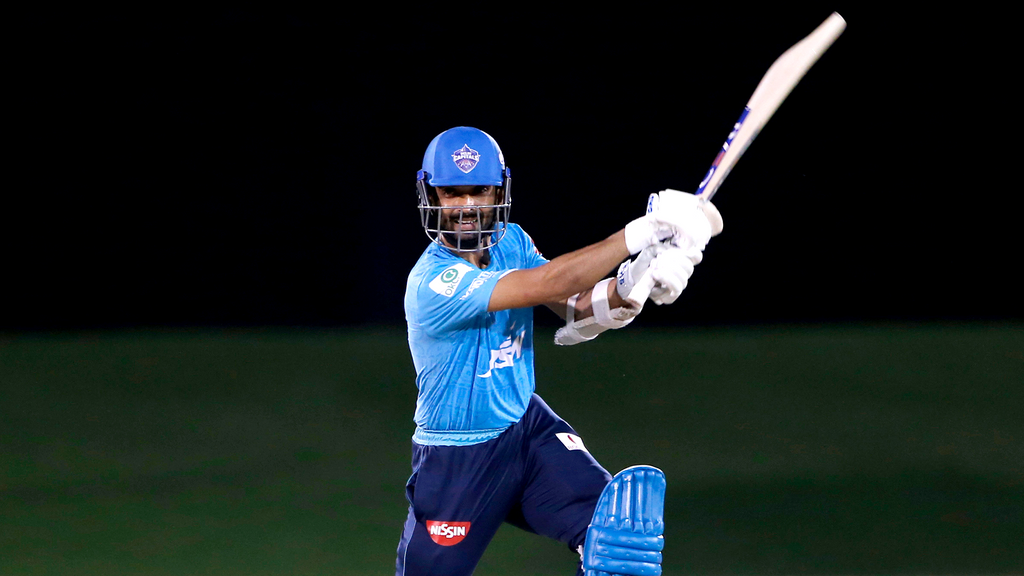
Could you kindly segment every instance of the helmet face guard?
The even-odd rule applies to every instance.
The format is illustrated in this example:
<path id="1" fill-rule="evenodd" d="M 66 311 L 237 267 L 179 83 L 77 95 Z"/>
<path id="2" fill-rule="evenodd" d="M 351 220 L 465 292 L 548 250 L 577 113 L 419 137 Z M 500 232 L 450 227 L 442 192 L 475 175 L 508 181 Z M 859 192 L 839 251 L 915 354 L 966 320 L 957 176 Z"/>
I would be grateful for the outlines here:
<path id="1" fill-rule="evenodd" d="M 485 133 L 475 128 L 459 127 L 442 132 L 430 143 L 424 156 L 423 167 L 417 174 L 418 205 L 424 230 L 432 242 L 456 252 L 474 252 L 494 245 L 501 240 L 507 230 L 511 201 L 511 176 L 496 141 Z M 496 186 L 497 192 L 494 204 L 442 206 L 435 188 L 451 186 Z M 463 228 L 469 223 L 474 223 L 473 230 Z"/>
<path id="2" fill-rule="evenodd" d="M 441 206 L 435 189 L 428 184 L 429 175 L 421 170 L 418 174 L 417 185 L 421 222 L 428 237 L 432 242 L 457 252 L 472 252 L 493 246 L 501 240 L 507 230 L 511 201 L 510 190 L 511 186 L 510 177 L 506 175 L 504 185 L 497 190 L 496 202 L 491 204 L 445 207 Z M 463 230 L 463 225 L 472 222 L 476 223 L 476 230 Z"/>

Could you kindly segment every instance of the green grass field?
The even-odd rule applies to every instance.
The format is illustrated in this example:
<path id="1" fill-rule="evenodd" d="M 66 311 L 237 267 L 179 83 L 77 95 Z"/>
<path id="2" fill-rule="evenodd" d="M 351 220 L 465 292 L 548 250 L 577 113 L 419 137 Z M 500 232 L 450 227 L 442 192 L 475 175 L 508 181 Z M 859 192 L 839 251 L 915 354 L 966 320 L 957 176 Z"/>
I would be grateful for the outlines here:
<path id="1" fill-rule="evenodd" d="M 580 346 L 556 349 L 546 328 L 537 332 L 538 392 L 581 433 L 593 454 L 612 472 L 643 462 L 665 469 L 669 481 L 665 574 L 1024 574 L 1024 326 L 1017 324 L 698 328 L 675 331 L 626 329 Z M 393 575 L 394 552 L 406 512 L 403 487 L 408 474 L 415 387 L 403 329 L 344 330 L 139 331 L 54 334 L 0 334 L 0 575 Z M 476 571 L 477 575 L 571 575 L 576 557 L 560 545 L 509 527 L 501 530 Z"/>

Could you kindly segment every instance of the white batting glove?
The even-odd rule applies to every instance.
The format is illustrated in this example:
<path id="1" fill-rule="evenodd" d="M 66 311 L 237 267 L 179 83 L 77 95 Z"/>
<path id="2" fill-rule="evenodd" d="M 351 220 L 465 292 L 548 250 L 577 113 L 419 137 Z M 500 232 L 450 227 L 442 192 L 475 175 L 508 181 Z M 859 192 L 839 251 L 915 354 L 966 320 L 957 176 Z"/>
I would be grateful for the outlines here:
<path id="1" fill-rule="evenodd" d="M 625 228 L 626 244 L 631 254 L 639 253 L 645 248 L 669 239 L 675 246 L 684 247 L 695 246 L 702 251 L 711 237 L 721 232 L 723 225 L 721 215 L 711 203 L 702 202 L 694 195 L 674 190 L 664 190 L 649 197 L 646 215 L 629 223 Z"/>
<path id="2" fill-rule="evenodd" d="M 657 255 L 650 265 L 652 278 L 655 282 L 655 287 L 650 294 L 650 299 L 659 305 L 673 304 L 688 284 L 688 279 L 693 274 L 695 263 L 694 258 L 701 255 L 700 251 L 695 247 L 685 248 L 670 248 Z"/>
<path id="3" fill-rule="evenodd" d="M 650 264 L 658 254 L 669 248 L 668 244 L 658 243 L 645 248 L 631 261 L 624 262 L 619 266 L 616 278 L 617 286 L 616 284 L 617 291 L 620 297 L 625 300 L 637 282 L 649 268 Z"/>

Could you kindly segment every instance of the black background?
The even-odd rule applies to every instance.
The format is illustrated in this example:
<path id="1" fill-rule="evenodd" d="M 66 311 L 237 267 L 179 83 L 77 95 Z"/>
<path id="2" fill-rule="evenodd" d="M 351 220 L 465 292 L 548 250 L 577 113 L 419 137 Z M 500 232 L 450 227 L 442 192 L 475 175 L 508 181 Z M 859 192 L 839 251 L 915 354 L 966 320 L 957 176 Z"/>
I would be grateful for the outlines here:
<path id="1" fill-rule="evenodd" d="M 37 14 L 19 21 L 23 38 L 10 70 L 11 172 L 5 191 L 4 330 L 207 325 L 331 326 L 401 322 L 405 276 L 426 244 L 415 207 L 414 176 L 429 139 L 449 126 L 471 125 L 489 132 L 501 145 L 516 182 L 512 220 L 522 224 L 549 258 L 604 238 L 641 213 L 648 194 L 666 187 L 694 191 L 754 88 L 775 59 L 836 9 L 849 21 L 847 30 L 786 100 L 715 197 L 727 227 L 713 242 L 680 304 L 643 316 L 648 324 L 909 320 L 1020 319 L 1019 288 L 1009 280 L 1018 266 L 1017 186 L 1005 184 L 1003 173 L 1015 160 L 1008 86 L 1016 72 L 999 14 L 861 10 L 832 4 L 796 9 L 742 11 L 738 5 L 664 10 L 640 5 L 616 10 L 496 12 L 465 5 L 437 6 L 422 14 L 381 3 L 361 17 L 341 11 L 89 11 Z"/>

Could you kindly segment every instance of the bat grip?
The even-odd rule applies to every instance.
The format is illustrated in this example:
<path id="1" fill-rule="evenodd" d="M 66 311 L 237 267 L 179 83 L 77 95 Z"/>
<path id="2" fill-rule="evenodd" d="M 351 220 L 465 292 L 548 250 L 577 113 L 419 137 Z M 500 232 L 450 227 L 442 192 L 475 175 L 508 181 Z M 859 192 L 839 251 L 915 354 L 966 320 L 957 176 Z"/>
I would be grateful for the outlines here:
<path id="1" fill-rule="evenodd" d="M 654 287 L 655 283 L 651 270 L 648 268 L 634 286 L 626 298 L 627 303 L 636 308 L 641 308 L 646 301 Z"/>

